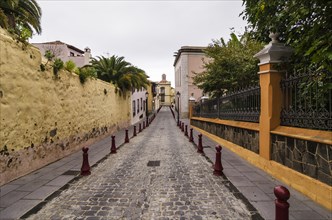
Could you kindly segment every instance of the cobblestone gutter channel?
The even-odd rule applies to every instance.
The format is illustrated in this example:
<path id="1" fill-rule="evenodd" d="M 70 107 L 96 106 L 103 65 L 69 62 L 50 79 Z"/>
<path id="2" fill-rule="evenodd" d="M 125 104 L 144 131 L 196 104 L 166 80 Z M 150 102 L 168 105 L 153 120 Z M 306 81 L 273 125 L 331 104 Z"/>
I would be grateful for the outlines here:
<path id="1" fill-rule="evenodd" d="M 117 153 L 109 156 L 92 169 L 92 174 L 87 177 L 78 178 L 73 181 L 60 193 L 47 203 L 36 213 L 26 217 L 30 219 L 262 219 L 258 213 L 225 177 L 217 177 L 212 174 L 211 163 L 204 157 L 198 154 L 193 146 L 176 127 L 174 122 L 171 118 L 170 112 L 161 111 L 155 121 L 145 130 L 127 144 L 120 148 Z M 160 166 L 148 166 L 148 161 L 160 161 Z"/>

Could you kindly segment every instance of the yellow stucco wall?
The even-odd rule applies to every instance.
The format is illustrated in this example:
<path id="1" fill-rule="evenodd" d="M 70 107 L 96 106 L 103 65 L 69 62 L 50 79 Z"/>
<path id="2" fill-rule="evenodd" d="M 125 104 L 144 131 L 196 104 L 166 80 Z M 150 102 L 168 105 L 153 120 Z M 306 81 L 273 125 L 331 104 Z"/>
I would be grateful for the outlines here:
<path id="1" fill-rule="evenodd" d="M 159 97 L 160 104 L 161 105 L 166 105 L 170 106 L 171 104 L 171 88 L 172 90 L 170 82 L 168 83 L 162 83 L 160 82 L 157 87 L 158 92 L 159 90 L 159 95 L 160 96 L 160 89 L 163 87 L 164 87 L 165 91 L 164 95 L 165 94 L 164 98 L 165 96 L 164 102 L 161 102 L 161 97 L 160 97 Z"/>
<path id="2" fill-rule="evenodd" d="M 1 122 L 0 137 L 0 185 L 32 171 L 73 152 L 121 128 L 128 126 L 130 122 L 130 97 L 120 97 L 114 93 L 114 88 L 111 84 L 98 80 L 89 80 L 82 86 L 77 75 L 62 70 L 57 79 L 51 70 L 40 72 L 41 57 L 38 49 L 29 46 L 25 50 L 10 37 L 6 34 L 5 30 L 0 29 L 0 118 Z"/>

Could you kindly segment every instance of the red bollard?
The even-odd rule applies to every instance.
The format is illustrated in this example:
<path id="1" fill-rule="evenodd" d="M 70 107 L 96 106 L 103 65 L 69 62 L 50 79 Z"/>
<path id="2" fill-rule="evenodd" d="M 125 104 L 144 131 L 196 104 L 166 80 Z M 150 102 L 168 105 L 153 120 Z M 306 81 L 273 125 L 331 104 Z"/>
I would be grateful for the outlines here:
<path id="1" fill-rule="evenodd" d="M 141 132 L 142 131 L 141 124 L 140 122 L 139 124 L 139 132 Z"/>
<path id="2" fill-rule="evenodd" d="M 187 131 L 188 127 L 187 124 L 186 126 L 185 124 L 185 136 L 188 136 L 188 129 Z"/>
<path id="3" fill-rule="evenodd" d="M 198 137 L 199 138 L 198 141 L 198 148 L 197 152 L 203 154 L 204 154 L 202 143 L 202 134 L 199 134 Z"/>
<path id="4" fill-rule="evenodd" d="M 181 130 L 183 133 L 184 131 L 184 123 L 182 121 Z"/>
<path id="5" fill-rule="evenodd" d="M 193 135 L 193 128 L 190 128 L 190 131 L 189 142 L 194 142 Z"/>
<path id="6" fill-rule="evenodd" d="M 143 131 L 145 128 L 145 121 L 143 121 Z"/>
<path id="7" fill-rule="evenodd" d="M 283 186 L 276 186 L 274 189 L 274 193 L 277 198 L 275 201 L 275 220 L 288 220 L 289 218 L 289 204 L 287 201 L 290 197 L 290 193 L 288 189 Z"/>
<path id="8" fill-rule="evenodd" d="M 125 142 L 123 143 L 129 143 L 128 130 L 127 128 L 125 131 Z"/>
<path id="9" fill-rule="evenodd" d="M 115 140 L 115 136 L 111 136 L 112 138 L 111 152 L 111 154 L 118 153 L 116 151 Z"/>
<path id="10" fill-rule="evenodd" d="M 87 153 L 89 149 L 88 147 L 84 147 L 82 148 L 83 154 L 83 160 L 81 170 L 81 175 L 86 176 L 91 174 L 90 169 L 90 167 L 88 159 L 88 153 Z"/>
<path id="11" fill-rule="evenodd" d="M 222 147 L 219 145 L 215 148 L 217 152 L 216 153 L 216 158 L 214 167 L 214 171 L 213 174 L 217 176 L 219 176 L 223 175 L 223 167 L 221 161 L 221 153 Z"/>
<path id="12" fill-rule="evenodd" d="M 136 130 L 136 126 L 134 126 L 133 136 L 137 136 Z"/>

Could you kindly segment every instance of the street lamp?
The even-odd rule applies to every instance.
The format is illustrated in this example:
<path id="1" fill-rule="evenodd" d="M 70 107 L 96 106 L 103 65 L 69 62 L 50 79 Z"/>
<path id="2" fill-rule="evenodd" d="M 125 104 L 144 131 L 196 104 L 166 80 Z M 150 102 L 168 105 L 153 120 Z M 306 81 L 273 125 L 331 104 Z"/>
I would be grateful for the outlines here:
<path id="1" fill-rule="evenodd" d="M 147 92 L 145 93 L 146 101 L 146 124 L 148 127 L 148 97 L 149 93 Z"/>
<path id="2" fill-rule="evenodd" d="M 176 93 L 178 106 L 177 111 L 178 115 L 177 113 L 177 125 L 179 126 L 180 121 L 179 120 L 179 105 L 180 107 L 179 103 L 180 105 L 179 101 L 180 93 L 179 91 Z"/>

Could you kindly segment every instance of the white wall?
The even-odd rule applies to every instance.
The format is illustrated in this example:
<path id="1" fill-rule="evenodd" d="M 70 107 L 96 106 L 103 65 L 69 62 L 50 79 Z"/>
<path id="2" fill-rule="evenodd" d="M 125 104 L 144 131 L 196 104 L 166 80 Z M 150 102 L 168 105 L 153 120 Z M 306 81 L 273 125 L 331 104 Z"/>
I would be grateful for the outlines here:
<path id="1" fill-rule="evenodd" d="M 134 124 L 138 122 L 146 117 L 146 98 L 145 96 L 146 90 L 144 89 L 139 91 L 135 90 L 135 91 L 131 96 L 131 124 Z M 134 109 L 133 102 L 134 100 L 135 102 L 135 107 Z M 140 103 L 138 104 L 137 105 L 137 100 Z M 134 112 L 133 112 L 135 109 L 135 115 Z M 138 108 L 139 106 L 139 110 Z"/>

